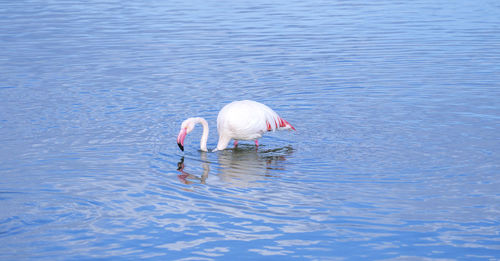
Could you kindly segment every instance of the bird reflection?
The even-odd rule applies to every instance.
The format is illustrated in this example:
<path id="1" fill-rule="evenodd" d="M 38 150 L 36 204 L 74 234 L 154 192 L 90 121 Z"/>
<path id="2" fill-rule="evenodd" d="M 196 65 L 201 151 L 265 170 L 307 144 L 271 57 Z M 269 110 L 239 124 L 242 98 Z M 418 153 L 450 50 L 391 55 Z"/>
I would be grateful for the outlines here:
<path id="1" fill-rule="evenodd" d="M 203 170 L 203 174 L 199 177 L 197 176 L 184 171 L 185 166 L 184 163 L 184 157 L 182 157 L 180 161 L 177 165 L 179 165 L 178 166 L 177 170 L 182 173 L 178 175 L 179 180 L 183 183 L 186 184 L 191 184 L 196 183 L 205 184 L 208 174 L 210 170 L 209 165 L 209 163 L 205 162 L 202 164 Z"/>
<path id="2" fill-rule="evenodd" d="M 252 146 L 241 146 L 230 150 L 225 150 L 213 155 L 216 155 L 216 168 L 218 173 L 213 173 L 217 179 L 227 185 L 239 187 L 256 187 L 265 185 L 263 181 L 267 178 L 275 176 L 279 172 L 285 170 L 285 161 L 294 151 L 291 146 L 268 150 L 257 150 Z M 183 156 L 178 164 L 178 170 L 181 174 L 178 175 L 180 181 L 185 184 L 191 184 L 196 183 L 205 184 L 209 175 L 210 169 L 210 164 L 207 158 L 207 153 L 201 153 L 203 172 L 200 176 L 189 173 L 185 171 L 184 157 Z M 210 182 L 217 182 L 215 180 Z"/>

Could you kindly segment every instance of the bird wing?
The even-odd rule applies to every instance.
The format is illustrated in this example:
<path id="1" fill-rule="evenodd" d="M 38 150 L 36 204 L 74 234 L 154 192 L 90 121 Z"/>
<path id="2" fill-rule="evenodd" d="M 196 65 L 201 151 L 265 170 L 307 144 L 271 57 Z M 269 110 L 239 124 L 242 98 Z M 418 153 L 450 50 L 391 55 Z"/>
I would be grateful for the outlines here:
<path id="1" fill-rule="evenodd" d="M 264 132 L 286 129 L 294 129 L 287 121 L 283 119 L 269 107 L 261 103 L 248 100 L 236 101 L 225 106 L 219 113 L 217 123 L 219 134 L 229 135 L 234 139 L 250 140 L 260 138 Z"/>

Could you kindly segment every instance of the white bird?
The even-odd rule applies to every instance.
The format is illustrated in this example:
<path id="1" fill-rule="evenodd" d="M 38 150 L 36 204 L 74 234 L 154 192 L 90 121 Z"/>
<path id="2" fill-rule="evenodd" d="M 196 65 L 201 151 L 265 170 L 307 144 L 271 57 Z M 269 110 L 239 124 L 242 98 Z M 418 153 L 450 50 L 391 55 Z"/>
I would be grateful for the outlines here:
<path id="1" fill-rule="evenodd" d="M 217 146 L 213 151 L 224 150 L 228 145 L 232 138 L 234 141 L 235 148 L 240 140 L 254 140 L 257 147 L 258 141 L 266 131 L 285 130 L 296 130 L 293 126 L 281 117 L 269 107 L 259 102 L 247 100 L 235 101 L 224 106 L 219 113 L 217 119 L 217 128 L 219 135 L 219 140 Z M 200 149 L 207 152 L 207 144 L 209 129 L 207 121 L 199 117 L 194 118 L 189 118 L 182 122 L 180 131 L 177 138 L 177 143 L 180 149 L 184 152 L 184 142 L 185 136 L 193 130 L 196 124 L 200 123 L 203 127 L 203 131 L 200 143 Z"/>

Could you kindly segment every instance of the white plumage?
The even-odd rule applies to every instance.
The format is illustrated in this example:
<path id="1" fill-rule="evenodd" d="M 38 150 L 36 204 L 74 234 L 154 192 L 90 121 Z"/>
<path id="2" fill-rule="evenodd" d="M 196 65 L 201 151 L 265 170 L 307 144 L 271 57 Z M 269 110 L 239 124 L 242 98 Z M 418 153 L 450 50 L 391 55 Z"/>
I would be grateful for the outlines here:
<path id="1" fill-rule="evenodd" d="M 219 139 L 217 147 L 214 151 L 225 149 L 232 138 L 235 142 L 235 147 L 238 140 L 254 140 L 258 147 L 258 139 L 262 137 L 262 134 L 268 131 L 295 129 L 292 125 L 282 118 L 269 107 L 261 103 L 249 100 L 235 101 L 223 107 L 219 113 L 217 119 L 217 128 L 219 135 Z M 184 139 L 187 133 L 191 132 L 195 125 L 200 122 L 203 126 L 203 134 L 200 143 L 200 149 L 207 152 L 206 145 L 208 134 L 208 125 L 203 118 L 189 118 L 183 122 L 177 140 L 179 146 L 183 151 Z"/>

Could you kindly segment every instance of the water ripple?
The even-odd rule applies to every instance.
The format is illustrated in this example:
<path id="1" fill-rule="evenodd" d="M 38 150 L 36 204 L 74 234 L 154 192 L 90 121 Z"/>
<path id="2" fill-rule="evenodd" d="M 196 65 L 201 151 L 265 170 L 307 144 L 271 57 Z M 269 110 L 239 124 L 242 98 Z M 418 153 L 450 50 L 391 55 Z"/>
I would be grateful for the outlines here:
<path id="1" fill-rule="evenodd" d="M 0 259 L 131 259 L 184 260 L 259 259 L 287 260 L 390 259 L 495 259 L 498 255 L 500 197 L 498 193 L 499 143 L 499 46 L 498 21 L 499 5 L 491 0 L 450 2 L 420 1 L 335 2 L 313 1 L 207 3 L 179 2 L 140 3 L 117 1 L 96 2 L 30 1 L 3 3 L 0 9 L 0 68 L 2 72 L 0 112 Z M 271 133 L 262 138 L 258 149 L 250 142 L 215 154 L 197 151 L 201 128 L 195 129 L 186 140 L 186 152 L 179 151 L 175 139 L 182 119 L 194 116 L 207 118 L 211 131 L 207 147 L 216 147 L 216 113 L 229 101 L 251 98 L 269 105 L 296 127 L 296 132 Z"/>

